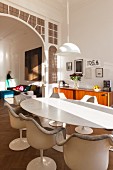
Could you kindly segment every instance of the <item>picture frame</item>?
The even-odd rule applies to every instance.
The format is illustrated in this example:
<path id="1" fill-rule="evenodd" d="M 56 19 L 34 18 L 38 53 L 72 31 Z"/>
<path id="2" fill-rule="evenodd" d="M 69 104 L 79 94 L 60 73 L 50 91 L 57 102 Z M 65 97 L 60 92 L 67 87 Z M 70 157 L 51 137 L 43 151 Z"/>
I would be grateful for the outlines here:
<path id="1" fill-rule="evenodd" d="M 103 68 L 96 68 L 95 71 L 96 77 L 101 77 L 99 78 L 103 77 Z"/>
<path id="2" fill-rule="evenodd" d="M 40 47 L 26 51 L 25 52 L 25 80 L 30 81 L 41 81 L 42 79 L 42 47 Z"/>
<path id="3" fill-rule="evenodd" d="M 67 71 L 71 71 L 72 69 L 72 62 L 66 62 L 66 69 Z"/>
<path id="4" fill-rule="evenodd" d="M 85 76 L 83 76 L 87 79 L 91 79 L 92 77 L 92 68 L 88 67 L 90 68 L 85 68 Z"/>
<path id="5" fill-rule="evenodd" d="M 83 74 L 83 59 L 76 59 L 78 60 L 74 60 L 74 71 L 75 73 L 79 73 Z"/>

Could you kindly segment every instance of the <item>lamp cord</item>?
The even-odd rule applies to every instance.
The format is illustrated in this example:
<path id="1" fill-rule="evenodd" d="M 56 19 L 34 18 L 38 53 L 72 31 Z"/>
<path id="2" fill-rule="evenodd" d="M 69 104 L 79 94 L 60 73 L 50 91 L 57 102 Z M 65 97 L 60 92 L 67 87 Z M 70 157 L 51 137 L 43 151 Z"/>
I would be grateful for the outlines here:
<path id="1" fill-rule="evenodd" d="M 69 44 L 69 1 L 67 0 L 67 41 Z"/>

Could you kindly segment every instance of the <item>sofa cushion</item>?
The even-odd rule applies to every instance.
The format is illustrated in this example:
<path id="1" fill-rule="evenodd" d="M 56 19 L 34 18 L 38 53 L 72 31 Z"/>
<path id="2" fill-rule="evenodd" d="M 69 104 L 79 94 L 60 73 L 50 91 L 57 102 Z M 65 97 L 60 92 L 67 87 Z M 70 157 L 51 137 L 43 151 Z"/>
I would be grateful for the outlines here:
<path id="1" fill-rule="evenodd" d="M 31 91 L 35 91 L 37 88 L 37 86 L 35 85 L 31 85 L 30 89 Z"/>
<path id="2" fill-rule="evenodd" d="M 30 90 L 30 86 L 26 86 L 24 89 L 24 92 L 26 92 Z"/>
<path id="3" fill-rule="evenodd" d="M 20 85 L 18 87 L 17 85 L 14 89 L 13 87 L 13 90 L 22 91 L 24 90 L 24 86 Z"/>
<path id="4" fill-rule="evenodd" d="M 14 88 L 8 88 L 9 90 L 13 90 L 14 91 L 14 95 L 17 95 L 21 93 L 22 92 L 26 92 L 25 93 L 28 91 L 33 91 L 34 92 L 34 96 L 35 95 L 38 97 L 42 97 L 42 87 L 41 86 L 33 85 L 19 85 Z M 21 87 L 22 86 L 24 87 Z M 23 90 L 24 91 L 22 91 L 22 90 Z"/>
<path id="5" fill-rule="evenodd" d="M 34 92 L 34 94 L 38 97 L 42 97 L 42 87 L 38 86 L 37 87 L 37 88 Z"/>

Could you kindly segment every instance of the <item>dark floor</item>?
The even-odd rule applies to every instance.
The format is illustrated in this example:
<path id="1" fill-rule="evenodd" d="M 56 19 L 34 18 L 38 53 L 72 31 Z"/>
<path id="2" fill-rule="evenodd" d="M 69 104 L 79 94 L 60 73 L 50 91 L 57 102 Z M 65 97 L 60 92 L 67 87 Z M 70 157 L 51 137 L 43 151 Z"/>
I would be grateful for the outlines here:
<path id="1" fill-rule="evenodd" d="M 25 150 L 21 151 L 14 151 L 10 150 L 8 146 L 10 142 L 11 141 L 16 138 L 19 137 L 19 131 L 12 128 L 11 127 L 9 122 L 9 118 L 7 108 L 3 106 L 3 102 L 4 101 L 0 100 L 0 170 L 25 170 L 27 166 L 27 165 L 30 161 L 38 156 L 39 156 L 39 151 L 31 147 Z M 63 158 L 63 154 L 53 149 L 49 149 L 45 151 L 44 150 L 44 155 L 45 155 L 54 159 L 57 165 L 57 170 L 69 170 L 66 166 Z"/>
<path id="2" fill-rule="evenodd" d="M 25 170 L 27 166 L 27 165 L 30 161 L 38 156 L 39 156 L 39 151 L 32 148 L 31 147 L 23 151 L 14 151 L 10 150 L 8 146 L 10 142 L 11 141 L 16 138 L 19 137 L 19 131 L 12 128 L 11 127 L 9 122 L 9 118 L 7 109 L 3 104 L 3 100 L 0 100 L 0 170 Z M 63 153 L 58 152 L 53 149 L 49 149 L 45 151 L 44 150 L 44 155 L 45 155 L 54 159 L 57 165 L 57 170 L 69 170 L 69 169 L 65 164 L 63 157 Z M 113 170 L 113 152 L 110 151 L 110 158 L 109 169 L 107 170 Z"/>

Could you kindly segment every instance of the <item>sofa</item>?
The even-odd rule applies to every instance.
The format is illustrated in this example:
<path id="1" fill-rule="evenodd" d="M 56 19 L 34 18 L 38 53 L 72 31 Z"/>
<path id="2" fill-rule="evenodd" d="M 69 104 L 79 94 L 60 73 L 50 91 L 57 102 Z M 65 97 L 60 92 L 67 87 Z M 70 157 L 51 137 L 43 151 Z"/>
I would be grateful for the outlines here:
<path id="1" fill-rule="evenodd" d="M 3 90 L 1 91 L 0 92 L 0 99 L 2 99 L 14 97 L 14 91 L 10 90 Z"/>
<path id="2" fill-rule="evenodd" d="M 14 93 L 14 95 L 17 95 L 23 92 L 27 94 L 27 91 L 32 91 L 35 93 L 33 94 L 37 96 L 35 97 L 42 97 L 42 87 L 37 85 L 19 85 L 15 87 L 7 88 L 7 90 L 12 90 Z"/>

